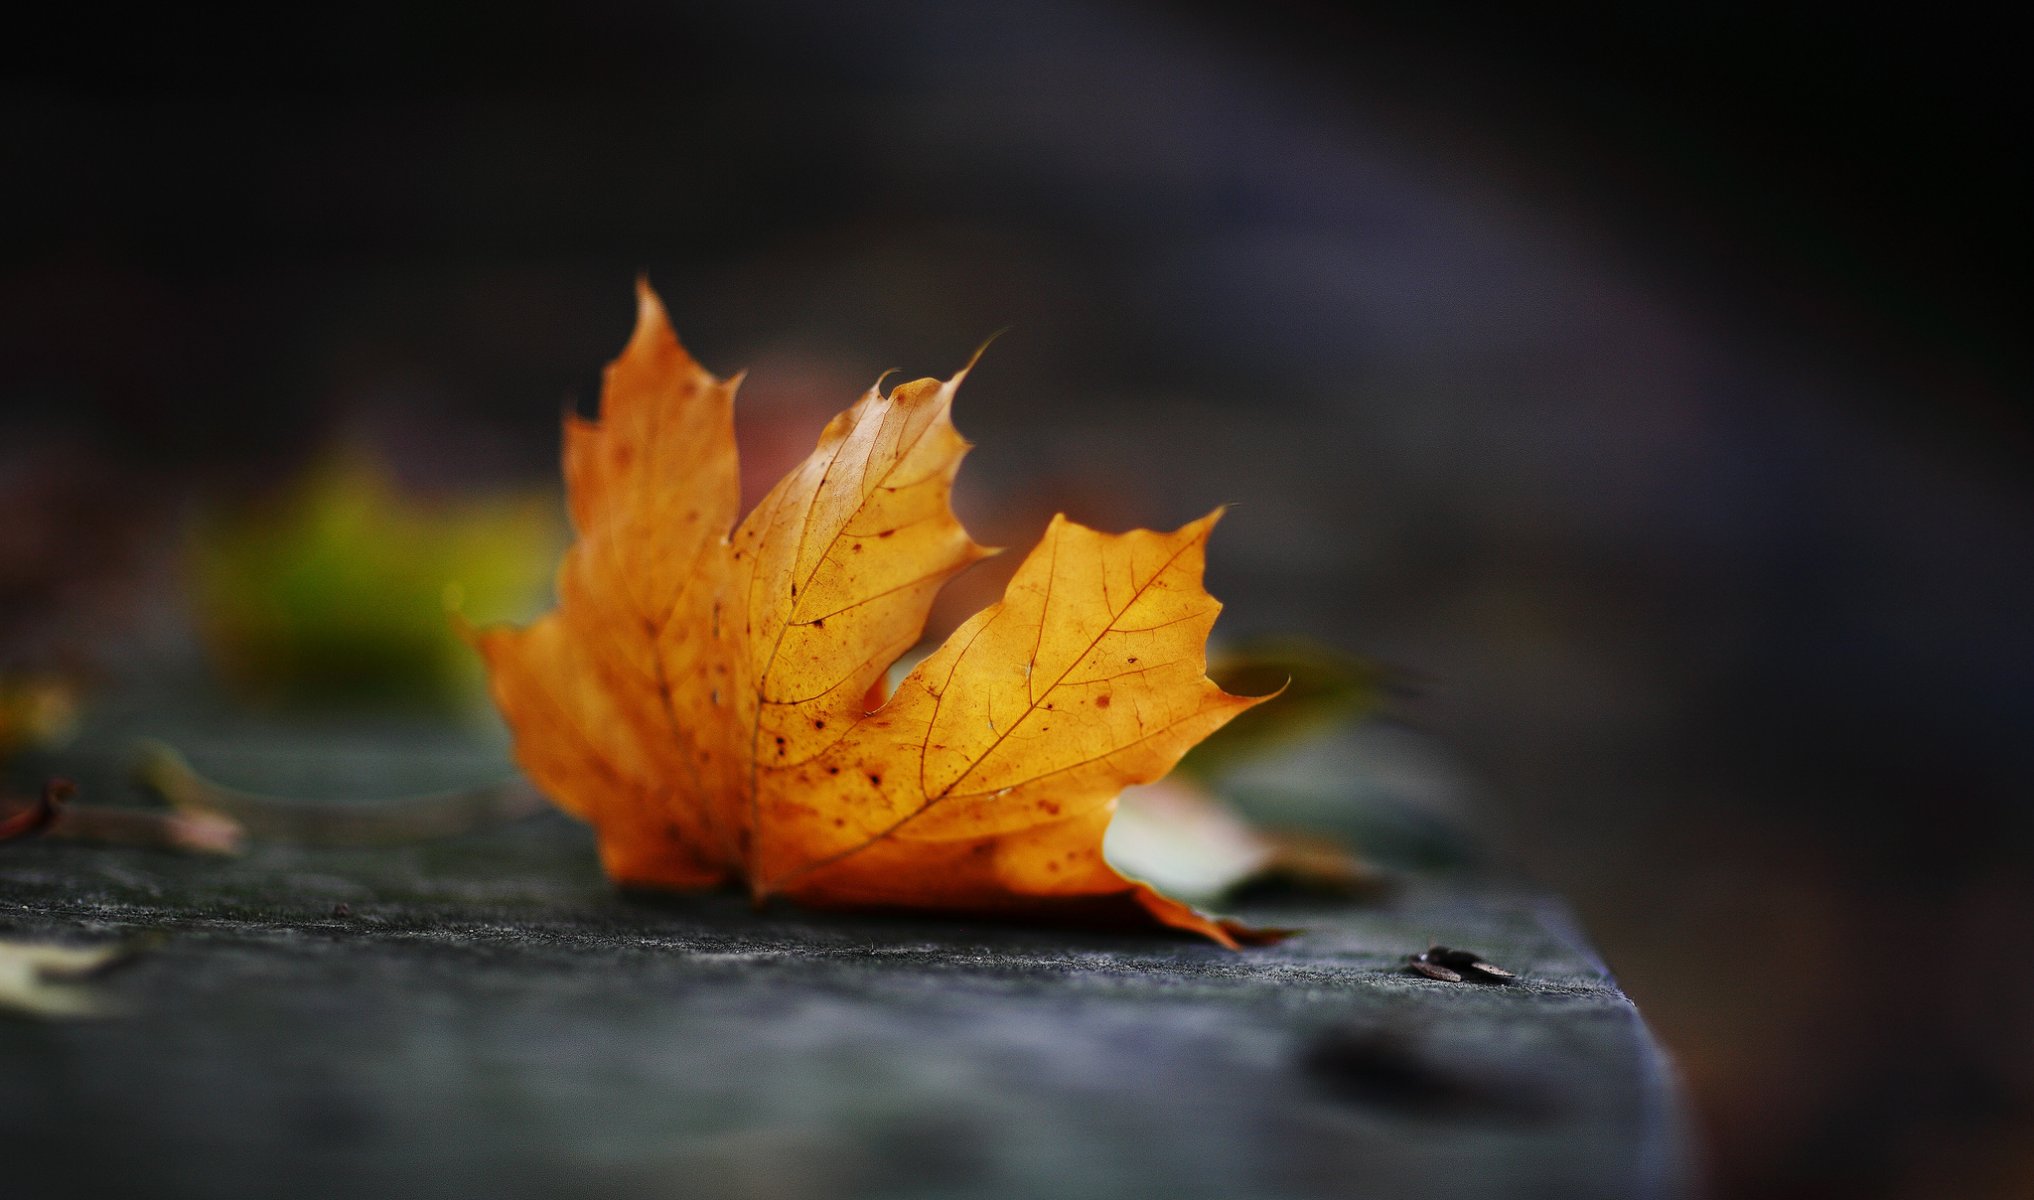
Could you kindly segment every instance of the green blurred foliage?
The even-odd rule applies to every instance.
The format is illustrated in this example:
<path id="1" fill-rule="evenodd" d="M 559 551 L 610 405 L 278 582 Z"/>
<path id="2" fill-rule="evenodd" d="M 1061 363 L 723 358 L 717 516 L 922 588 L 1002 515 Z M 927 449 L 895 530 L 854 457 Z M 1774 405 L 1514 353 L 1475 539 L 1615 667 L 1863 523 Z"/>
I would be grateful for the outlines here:
<path id="1" fill-rule="evenodd" d="M 189 543 L 193 599 L 205 644 L 222 678 L 245 700 L 261 704 L 329 708 L 393 707 L 468 712 L 484 707 L 485 679 L 476 657 L 454 630 L 453 613 L 478 621 L 527 619 L 548 603 L 550 574 L 565 540 L 557 499 L 550 493 L 478 496 L 440 501 L 404 494 L 376 459 L 355 449 L 333 453 L 309 469 L 288 494 L 269 504 L 207 515 L 196 522 Z"/>

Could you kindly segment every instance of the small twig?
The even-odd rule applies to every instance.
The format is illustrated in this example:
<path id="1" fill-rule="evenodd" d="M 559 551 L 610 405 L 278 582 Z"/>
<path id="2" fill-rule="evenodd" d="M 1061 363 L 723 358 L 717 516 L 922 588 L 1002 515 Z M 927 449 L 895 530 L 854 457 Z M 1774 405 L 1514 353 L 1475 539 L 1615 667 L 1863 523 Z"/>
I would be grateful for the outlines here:
<path id="1" fill-rule="evenodd" d="M 39 799 L 29 807 L 0 819 L 0 843 L 28 838 L 44 832 L 57 820 L 63 804 L 75 794 L 77 788 L 69 779 L 51 778 L 45 785 Z"/>
<path id="2" fill-rule="evenodd" d="M 66 804 L 76 789 L 67 779 L 51 779 L 36 803 L 0 819 L 0 843 L 36 837 L 85 843 L 136 846 L 198 853 L 230 855 L 241 852 L 245 831 L 236 820 L 215 814 L 119 806 Z"/>
<path id="3" fill-rule="evenodd" d="M 483 786 L 376 801 L 320 802 L 257 794 L 219 784 L 201 775 L 171 746 L 158 742 L 145 743 L 137 771 L 138 781 L 183 815 L 229 819 L 255 840 L 326 846 L 368 846 L 401 844 L 464 833 L 522 820 L 547 809 L 547 800 L 519 778 Z"/>
<path id="4" fill-rule="evenodd" d="M 247 831 L 235 820 L 218 814 L 123 806 L 77 805 L 66 809 L 48 831 L 46 837 L 84 843 L 130 846 L 203 854 L 230 856 L 243 852 Z"/>

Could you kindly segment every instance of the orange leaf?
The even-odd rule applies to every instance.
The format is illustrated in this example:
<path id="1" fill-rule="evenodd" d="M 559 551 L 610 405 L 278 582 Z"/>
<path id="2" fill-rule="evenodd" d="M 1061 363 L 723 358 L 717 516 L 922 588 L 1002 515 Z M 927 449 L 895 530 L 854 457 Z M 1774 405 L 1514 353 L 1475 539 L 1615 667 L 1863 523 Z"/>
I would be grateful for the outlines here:
<path id="1" fill-rule="evenodd" d="M 560 567 L 558 608 L 529 627 L 475 633 L 523 767 L 558 805 L 596 826 L 605 870 L 618 882 L 693 890 L 740 880 L 758 900 L 778 895 L 821 907 L 918 909 L 1189 929 L 1229 946 L 1265 935 L 1205 916 L 1113 871 L 1100 852 L 1118 791 L 1163 776 L 1190 746 L 1260 700 L 1226 694 L 1205 676 L 1205 641 L 1220 606 L 1201 587 L 1205 542 L 1219 511 L 1170 533 L 1102 534 L 1057 516 L 998 602 L 968 621 L 883 700 L 885 671 L 920 638 L 934 595 L 948 578 L 989 553 L 965 532 L 949 505 L 953 478 L 968 447 L 949 419 L 959 376 L 872 390 L 827 425 L 816 448 L 733 530 L 739 488 L 731 409 L 737 383 L 712 377 L 679 346 L 656 296 L 643 284 L 636 334 L 606 374 L 599 422 L 566 418 L 564 468 L 577 539 Z"/>

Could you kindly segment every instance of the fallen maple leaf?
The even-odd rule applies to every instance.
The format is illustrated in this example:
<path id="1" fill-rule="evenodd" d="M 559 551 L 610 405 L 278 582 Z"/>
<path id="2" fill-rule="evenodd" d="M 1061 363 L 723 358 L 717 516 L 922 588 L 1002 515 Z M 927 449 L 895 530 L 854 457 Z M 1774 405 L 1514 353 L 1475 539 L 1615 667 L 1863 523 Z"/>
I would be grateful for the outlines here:
<path id="1" fill-rule="evenodd" d="M 1100 533 L 1056 516 L 999 601 L 968 621 L 885 697 L 886 669 L 920 638 L 933 596 L 947 578 L 991 552 L 971 540 L 950 508 L 951 481 L 967 448 L 948 415 L 960 375 L 870 391 L 827 425 L 816 448 L 734 529 L 739 490 L 731 407 L 738 381 L 713 377 L 681 348 L 654 293 L 642 284 L 635 335 L 605 376 L 599 421 L 565 418 L 564 471 L 577 538 L 559 569 L 559 607 L 526 628 L 473 633 L 523 766 L 555 803 L 595 825 L 606 872 L 620 883 L 695 890 L 741 880 L 758 900 L 779 895 L 816 906 L 917 909 L 1179 927 L 1228 945 L 1273 936 L 1207 917 L 1105 864 L 1102 842 L 1120 789 L 1161 777 L 1189 747 L 1262 699 L 1228 695 L 1205 676 L 1205 641 L 1220 606 L 1201 586 L 1205 541 L 1220 511 L 1170 532 Z"/>

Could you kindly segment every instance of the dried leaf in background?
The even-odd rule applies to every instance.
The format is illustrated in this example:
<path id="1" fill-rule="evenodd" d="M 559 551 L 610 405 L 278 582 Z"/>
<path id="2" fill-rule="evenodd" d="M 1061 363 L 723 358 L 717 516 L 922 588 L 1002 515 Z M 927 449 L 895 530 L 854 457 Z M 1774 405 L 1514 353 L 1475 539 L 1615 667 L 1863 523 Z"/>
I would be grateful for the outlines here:
<path id="1" fill-rule="evenodd" d="M 1385 882 L 1377 872 L 1332 839 L 1261 829 L 1253 825 L 1183 770 L 1154 783 L 1128 789 L 1120 796 L 1104 847 L 1109 862 L 1118 869 L 1176 896 L 1209 901 L 1258 887 L 1281 887 L 1314 895 L 1353 896 L 1381 890 Z"/>
<path id="2" fill-rule="evenodd" d="M 0 938 L 0 1013 L 13 1013 L 45 1018 L 87 1018 L 119 1015 L 125 1008 L 83 982 L 131 955 L 131 948 L 117 944 L 80 947 Z"/>

